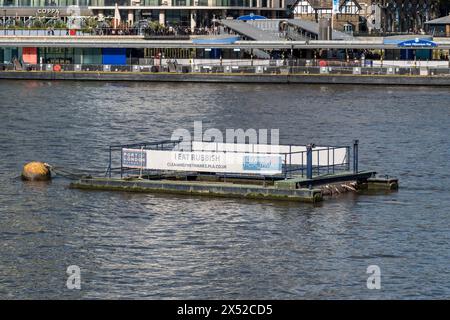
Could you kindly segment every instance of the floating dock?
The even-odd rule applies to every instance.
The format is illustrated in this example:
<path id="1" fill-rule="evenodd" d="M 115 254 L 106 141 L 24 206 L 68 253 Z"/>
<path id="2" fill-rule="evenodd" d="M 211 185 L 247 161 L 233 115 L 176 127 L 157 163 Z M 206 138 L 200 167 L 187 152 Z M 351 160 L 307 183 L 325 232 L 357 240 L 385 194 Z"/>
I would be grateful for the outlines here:
<path id="1" fill-rule="evenodd" d="M 120 179 L 99 178 L 95 179 L 82 179 L 77 182 L 71 184 L 72 188 L 96 190 L 124 191 L 129 192 L 166 193 L 176 194 L 193 195 L 204 195 L 222 197 L 279 200 L 283 200 L 307 202 L 317 202 L 322 201 L 322 193 L 320 189 L 285 189 L 272 186 L 258 186 L 242 182 L 238 184 L 222 182 L 188 181 L 153 180 L 133 179 Z"/>
<path id="2" fill-rule="evenodd" d="M 280 146 L 241 144 L 223 144 L 204 142 L 196 142 L 190 143 L 189 151 L 179 149 L 180 141 L 167 141 L 115 146 L 110 146 L 110 163 L 105 177 L 85 177 L 70 184 L 71 188 L 90 190 L 102 190 L 132 192 L 162 193 L 240 198 L 279 200 L 315 203 L 322 201 L 327 197 L 346 192 L 358 192 L 364 190 L 391 191 L 398 189 L 398 179 L 385 176 L 380 178 L 375 171 L 358 171 L 358 142 L 353 143 L 353 161 L 350 161 L 350 146 L 330 147 L 317 147 L 313 145 L 301 146 L 286 145 Z M 120 162 L 115 165 L 119 158 L 113 155 L 120 152 Z"/>

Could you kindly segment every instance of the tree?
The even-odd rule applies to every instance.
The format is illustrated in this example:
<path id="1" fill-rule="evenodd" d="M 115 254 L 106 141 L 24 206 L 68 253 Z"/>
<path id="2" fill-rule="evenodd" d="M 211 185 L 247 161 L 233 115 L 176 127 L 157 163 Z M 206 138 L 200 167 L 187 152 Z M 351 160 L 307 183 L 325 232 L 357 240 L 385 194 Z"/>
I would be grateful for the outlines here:
<path id="1" fill-rule="evenodd" d="M 445 16 L 450 14 L 450 0 L 440 0 L 439 3 L 439 5 L 441 16 Z"/>

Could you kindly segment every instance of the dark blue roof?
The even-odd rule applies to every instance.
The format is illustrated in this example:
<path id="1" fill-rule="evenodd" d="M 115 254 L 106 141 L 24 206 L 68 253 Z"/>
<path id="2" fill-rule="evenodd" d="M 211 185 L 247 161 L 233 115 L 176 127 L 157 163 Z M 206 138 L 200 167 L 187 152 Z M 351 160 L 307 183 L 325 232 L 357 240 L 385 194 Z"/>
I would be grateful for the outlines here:
<path id="1" fill-rule="evenodd" d="M 241 20 L 245 21 L 252 20 L 258 20 L 267 19 L 266 17 L 258 15 L 250 14 L 248 15 L 244 15 L 237 18 L 237 20 Z"/>

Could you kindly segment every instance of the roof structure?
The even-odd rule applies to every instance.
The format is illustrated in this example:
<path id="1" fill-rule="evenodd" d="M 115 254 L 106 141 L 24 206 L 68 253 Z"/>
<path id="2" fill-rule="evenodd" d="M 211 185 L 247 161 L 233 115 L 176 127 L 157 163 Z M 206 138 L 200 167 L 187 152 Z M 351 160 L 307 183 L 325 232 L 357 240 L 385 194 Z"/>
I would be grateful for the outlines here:
<path id="1" fill-rule="evenodd" d="M 286 5 L 287 7 L 291 7 L 295 6 L 298 2 L 300 0 L 286 0 Z"/>
<path id="2" fill-rule="evenodd" d="M 221 24 L 233 30 L 238 33 L 247 37 L 254 40 L 261 41 L 280 41 L 280 37 L 275 36 L 271 33 L 264 31 L 248 23 L 244 22 L 240 20 L 230 20 L 224 19 L 226 20 L 220 20 Z"/>
<path id="3" fill-rule="evenodd" d="M 430 25 L 445 25 L 450 24 L 450 15 L 448 16 L 442 17 L 432 20 L 425 22 L 425 24 Z"/>
<path id="4" fill-rule="evenodd" d="M 299 19 L 288 19 L 287 22 L 292 25 L 299 27 L 304 30 L 314 34 L 319 34 L 319 24 L 315 22 L 307 20 Z M 346 33 L 334 30 L 333 30 L 332 34 L 332 38 L 335 40 L 350 40 L 354 37 Z"/>
<path id="5" fill-rule="evenodd" d="M 23 37 L 11 36 L 9 37 L 0 37 L 0 47 L 44 47 L 67 48 L 212 48 L 210 47 L 219 48 L 261 49 L 334 49 L 398 49 L 397 44 L 391 44 L 383 43 L 383 40 L 375 37 L 373 38 L 362 40 L 356 38 L 353 40 L 341 40 L 321 41 L 317 40 L 301 41 L 291 41 L 280 39 L 277 41 L 244 41 L 240 40 L 232 43 L 205 44 L 196 44 L 189 40 L 156 40 L 148 41 L 143 38 L 134 38 L 127 36 L 79 36 L 69 37 L 65 36 L 59 37 Z M 441 49 L 446 50 L 450 49 L 450 39 L 442 38 L 435 41 Z"/>

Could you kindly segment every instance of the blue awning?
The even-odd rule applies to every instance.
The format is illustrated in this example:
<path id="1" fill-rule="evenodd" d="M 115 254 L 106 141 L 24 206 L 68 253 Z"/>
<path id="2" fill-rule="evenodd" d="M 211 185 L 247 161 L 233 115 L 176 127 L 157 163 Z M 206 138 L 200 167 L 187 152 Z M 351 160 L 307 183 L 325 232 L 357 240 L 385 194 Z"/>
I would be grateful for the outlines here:
<path id="1" fill-rule="evenodd" d="M 398 43 L 398 47 L 405 47 L 409 48 L 414 47 L 435 47 L 439 46 L 434 42 L 430 40 L 415 38 L 415 39 L 403 41 Z"/>
<path id="2" fill-rule="evenodd" d="M 252 20 L 260 20 L 267 19 L 266 17 L 258 15 L 255 15 L 251 13 L 252 14 L 246 15 L 244 15 L 237 18 L 237 20 L 241 20 L 245 21 Z"/>

